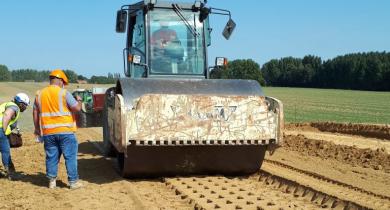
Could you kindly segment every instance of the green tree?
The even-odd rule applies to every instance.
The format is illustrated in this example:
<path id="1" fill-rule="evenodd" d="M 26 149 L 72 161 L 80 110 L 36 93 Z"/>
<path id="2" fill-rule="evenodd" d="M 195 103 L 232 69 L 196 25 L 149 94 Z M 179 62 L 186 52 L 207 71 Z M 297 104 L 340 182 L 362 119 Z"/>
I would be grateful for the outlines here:
<path id="1" fill-rule="evenodd" d="M 306 81 L 305 82 L 305 86 L 308 87 L 315 86 L 316 84 L 317 78 L 316 76 L 319 71 L 321 71 L 322 65 L 322 61 L 320 57 L 311 55 L 307 55 L 302 59 L 302 63 L 304 67 Z"/>
<path id="2" fill-rule="evenodd" d="M 390 90 L 387 71 L 390 71 L 390 53 L 382 52 L 370 52 L 366 53 L 358 53 L 348 54 L 330 59 L 324 62 L 320 72 L 316 74 L 317 87 L 330 88 L 347 89 L 370 90 Z"/>
<path id="3" fill-rule="evenodd" d="M 114 74 L 110 73 L 108 73 L 107 79 L 107 83 L 110 84 L 117 82 L 116 81 L 116 77 L 115 79 Z"/>
<path id="4" fill-rule="evenodd" d="M 88 80 L 88 78 L 82 75 L 78 75 L 77 78 L 77 80 Z"/>
<path id="5" fill-rule="evenodd" d="M 330 59 L 323 62 L 320 57 L 309 55 L 305 56 L 303 59 L 299 58 L 288 57 L 282 58 L 278 60 L 274 59 L 266 63 L 262 67 L 262 71 L 264 78 L 270 86 L 318 87 L 323 88 L 349 89 L 368 90 L 382 90 L 380 91 L 390 90 L 390 83 L 389 79 L 390 71 L 390 53 L 382 52 L 369 52 L 367 53 L 358 53 L 348 54 Z"/>
<path id="6" fill-rule="evenodd" d="M 49 77 L 50 71 L 46 70 L 42 71 L 38 71 L 36 77 L 35 76 L 35 81 L 39 82 L 48 81 L 49 81 Z"/>
<path id="7" fill-rule="evenodd" d="M 0 81 L 10 81 L 11 79 L 11 74 L 6 65 L 0 65 Z"/>
<path id="8" fill-rule="evenodd" d="M 116 79 L 112 73 L 109 73 L 107 77 L 105 76 L 92 76 L 88 81 L 89 83 L 96 84 L 114 84 L 116 81 Z"/>
<path id="9" fill-rule="evenodd" d="M 64 72 L 68 78 L 69 82 L 72 83 L 77 83 L 77 79 L 78 77 L 77 73 L 76 73 L 72 70 L 64 70 Z"/>
<path id="10" fill-rule="evenodd" d="M 267 86 L 276 86 L 281 85 L 280 82 L 282 73 L 281 70 L 279 62 L 277 59 L 272 59 L 272 60 L 264 64 L 262 68 L 261 67 L 261 71 L 265 80 Z"/>
<path id="11" fill-rule="evenodd" d="M 213 79 L 226 79 L 228 78 L 227 73 L 227 69 L 224 67 L 217 67 L 213 68 L 210 72 L 210 78 Z"/>
<path id="12" fill-rule="evenodd" d="M 228 63 L 227 70 L 227 78 L 230 79 L 245 79 L 254 80 L 258 81 L 261 85 L 265 85 L 265 81 L 260 70 L 259 64 L 258 64 L 254 61 L 251 59 L 241 59 L 243 60 L 238 59 Z"/>

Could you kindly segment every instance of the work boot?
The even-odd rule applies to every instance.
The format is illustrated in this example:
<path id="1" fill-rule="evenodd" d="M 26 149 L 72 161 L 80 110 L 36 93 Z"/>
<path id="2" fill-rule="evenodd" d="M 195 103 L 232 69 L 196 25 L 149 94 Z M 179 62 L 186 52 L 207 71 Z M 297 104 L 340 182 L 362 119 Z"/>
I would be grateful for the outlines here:
<path id="1" fill-rule="evenodd" d="M 5 176 L 8 180 L 12 181 L 13 179 L 13 175 L 14 171 L 13 173 L 12 170 L 8 167 L 4 167 L 5 169 Z"/>
<path id="2" fill-rule="evenodd" d="M 56 187 L 56 178 L 50 178 L 49 181 L 49 188 L 51 189 L 55 189 Z"/>
<path id="3" fill-rule="evenodd" d="M 8 167 L 5 167 L 5 171 L 6 177 L 10 180 L 17 180 L 21 179 L 22 175 L 20 173 L 16 172 L 15 168 L 12 162 L 11 162 Z"/>
<path id="4" fill-rule="evenodd" d="M 6 177 L 5 172 L 1 171 L 0 172 L 0 178 L 2 178 Z"/>
<path id="5" fill-rule="evenodd" d="M 78 180 L 79 181 L 71 182 L 70 181 L 69 188 L 73 190 L 74 189 L 78 189 L 83 187 L 84 185 Z"/>
<path id="6" fill-rule="evenodd" d="M 10 162 L 9 167 L 8 165 L 9 170 L 11 173 L 15 173 L 16 171 L 15 167 L 13 163 L 14 162 Z"/>

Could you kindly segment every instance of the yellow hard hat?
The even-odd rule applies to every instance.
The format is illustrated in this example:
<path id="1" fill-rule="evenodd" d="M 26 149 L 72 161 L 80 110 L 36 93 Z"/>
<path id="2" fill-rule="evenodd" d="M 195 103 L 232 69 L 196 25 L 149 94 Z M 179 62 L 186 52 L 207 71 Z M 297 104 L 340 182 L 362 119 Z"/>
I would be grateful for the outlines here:
<path id="1" fill-rule="evenodd" d="M 68 79 L 64 72 L 60 69 L 57 69 L 53 70 L 50 74 L 50 76 L 62 79 L 64 83 L 64 85 L 68 85 L 69 81 L 68 83 Z"/>

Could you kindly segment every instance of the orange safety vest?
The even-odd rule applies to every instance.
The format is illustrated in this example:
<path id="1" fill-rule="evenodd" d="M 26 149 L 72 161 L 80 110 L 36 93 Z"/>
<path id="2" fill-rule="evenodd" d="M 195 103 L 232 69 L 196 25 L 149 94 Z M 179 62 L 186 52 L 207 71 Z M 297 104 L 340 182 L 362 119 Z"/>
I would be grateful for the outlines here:
<path id="1" fill-rule="evenodd" d="M 37 102 L 39 107 L 40 113 L 39 118 L 40 116 L 41 127 L 43 135 L 48 135 L 52 134 L 61 133 L 76 132 L 76 123 L 72 114 L 67 105 L 66 98 L 66 90 L 55 85 L 51 85 L 41 90 L 38 94 L 38 100 Z"/>

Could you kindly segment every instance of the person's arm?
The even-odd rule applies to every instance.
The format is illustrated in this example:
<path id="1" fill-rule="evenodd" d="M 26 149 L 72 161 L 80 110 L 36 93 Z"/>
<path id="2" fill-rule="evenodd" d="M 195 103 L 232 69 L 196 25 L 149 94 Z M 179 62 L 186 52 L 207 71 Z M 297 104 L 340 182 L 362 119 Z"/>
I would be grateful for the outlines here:
<path id="1" fill-rule="evenodd" d="M 82 101 L 81 97 L 77 95 L 76 98 L 76 100 L 72 95 L 72 94 L 67 91 L 66 94 L 66 101 L 69 108 L 72 112 L 79 112 L 81 110 L 82 106 Z"/>
<path id="2" fill-rule="evenodd" d="M 2 128 L 4 132 L 4 134 L 6 130 L 9 124 L 9 123 L 15 114 L 15 111 L 13 109 L 9 108 L 7 108 L 4 113 L 3 115 L 2 122 L 2 126 L 3 126 Z"/>
<path id="3" fill-rule="evenodd" d="M 35 129 L 34 130 L 34 134 L 40 136 L 41 136 L 40 122 L 39 113 L 40 110 L 39 110 L 37 102 L 37 98 L 34 103 L 33 110 L 33 121 Z"/>
<path id="4" fill-rule="evenodd" d="M 13 130 L 17 128 L 18 126 L 16 121 L 15 123 L 14 123 L 11 125 L 10 126 L 11 130 Z"/>
<path id="5" fill-rule="evenodd" d="M 39 114 L 39 110 L 36 108 L 34 108 L 33 111 L 33 118 L 34 128 L 35 126 L 34 134 L 39 135 L 37 136 L 41 136 L 40 123 Z"/>

